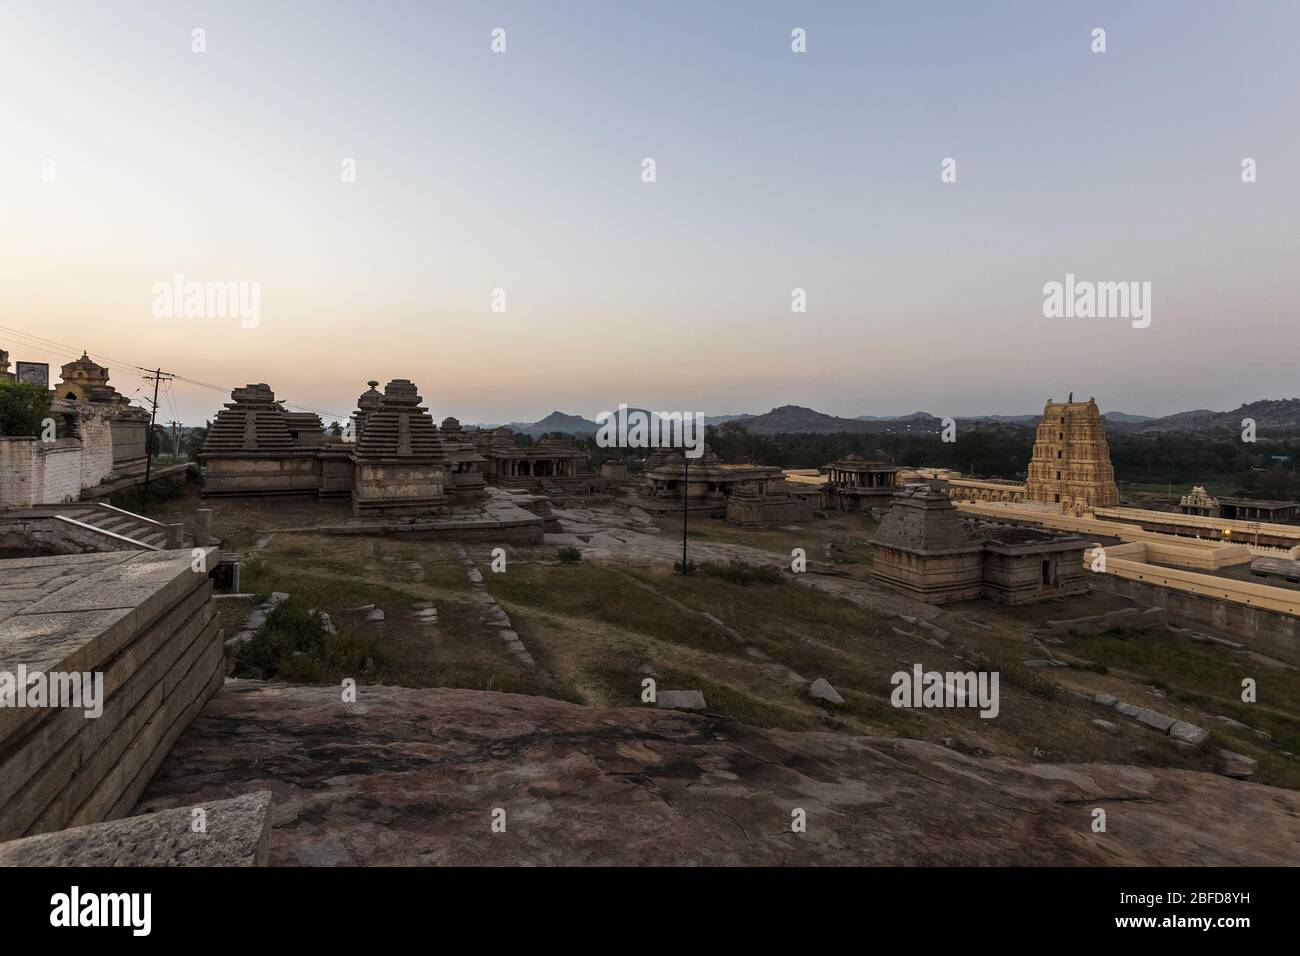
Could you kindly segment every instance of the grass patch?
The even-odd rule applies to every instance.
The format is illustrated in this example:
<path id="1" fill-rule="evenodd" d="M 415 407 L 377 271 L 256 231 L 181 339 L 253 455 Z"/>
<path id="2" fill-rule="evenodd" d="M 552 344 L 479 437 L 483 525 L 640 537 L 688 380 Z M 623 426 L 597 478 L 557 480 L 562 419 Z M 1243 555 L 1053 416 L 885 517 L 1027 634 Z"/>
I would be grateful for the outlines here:
<path id="1" fill-rule="evenodd" d="M 726 632 L 702 617 L 685 611 L 655 594 L 631 583 L 625 574 L 594 564 L 583 563 L 559 566 L 516 565 L 506 574 L 485 576 L 485 582 L 493 596 L 499 601 L 562 615 L 582 618 L 679 644 L 727 653 L 736 653 L 738 648 Z"/>
<path id="2" fill-rule="evenodd" d="M 1071 638 L 1071 650 L 1112 669 L 1132 673 L 1148 685 L 1160 689 L 1168 699 L 1194 707 L 1208 714 L 1225 716 L 1270 735 L 1271 741 L 1216 720 L 1204 724 L 1227 747 L 1260 760 L 1261 774 L 1271 782 L 1300 789 L 1300 764 L 1280 752 L 1300 753 L 1300 672 L 1261 666 L 1230 650 L 1196 642 L 1165 632 L 1112 631 L 1099 635 Z M 1258 682 L 1256 703 L 1242 702 L 1241 680 L 1250 676 Z"/>

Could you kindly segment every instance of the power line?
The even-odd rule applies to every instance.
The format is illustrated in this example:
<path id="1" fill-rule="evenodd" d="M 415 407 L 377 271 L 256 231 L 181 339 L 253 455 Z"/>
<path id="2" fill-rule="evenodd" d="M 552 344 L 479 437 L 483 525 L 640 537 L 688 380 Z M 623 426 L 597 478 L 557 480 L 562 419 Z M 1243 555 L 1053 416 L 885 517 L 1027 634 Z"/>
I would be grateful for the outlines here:
<path id="1" fill-rule="evenodd" d="M 34 348 L 25 338 L 38 344 L 37 349 L 56 356 L 62 354 L 75 353 L 75 347 L 27 332 L 0 325 L 0 331 L 19 339 L 19 344 Z M 155 370 L 145 366 L 112 357 L 100 352 L 91 353 L 83 348 L 83 353 L 101 364 L 109 365 L 119 368 L 128 368 L 144 373 L 154 374 Z M 303 411 L 338 420 L 347 420 L 351 413 L 342 413 L 288 402 L 281 399 L 281 404 L 294 411 Z M 232 393 L 235 388 L 206 382 L 176 373 L 170 373 L 175 380 L 226 394 Z M 141 377 L 148 380 L 148 374 Z"/>

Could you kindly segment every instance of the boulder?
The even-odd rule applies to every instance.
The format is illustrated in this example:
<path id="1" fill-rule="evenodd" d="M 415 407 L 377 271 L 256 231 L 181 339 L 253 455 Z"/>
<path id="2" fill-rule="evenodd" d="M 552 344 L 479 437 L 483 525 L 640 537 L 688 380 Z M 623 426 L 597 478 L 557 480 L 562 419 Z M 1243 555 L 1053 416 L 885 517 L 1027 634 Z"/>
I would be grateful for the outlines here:
<path id="1" fill-rule="evenodd" d="M 1253 775 L 1258 766 L 1257 761 L 1244 755 L 1221 748 L 1217 753 L 1217 761 L 1216 768 L 1217 772 L 1226 776 L 1239 779 L 1246 779 Z"/>
<path id="2" fill-rule="evenodd" d="M 1138 722 L 1164 733 L 1168 732 L 1177 721 L 1173 718 L 1143 707 L 1134 717 Z"/>
<path id="3" fill-rule="evenodd" d="M 807 692 L 812 698 L 824 701 L 836 705 L 843 705 L 844 699 L 826 679 L 819 677 L 809 685 Z"/>
<path id="4" fill-rule="evenodd" d="M 1175 722 L 1168 730 L 1169 736 L 1175 740 L 1182 741 L 1197 747 L 1202 746 L 1209 738 L 1209 732 L 1203 728 L 1181 720 Z"/>
<path id="5" fill-rule="evenodd" d="M 689 710 L 702 710 L 706 707 L 704 696 L 700 690 L 666 690 L 656 693 L 656 705 L 661 708 Z"/>

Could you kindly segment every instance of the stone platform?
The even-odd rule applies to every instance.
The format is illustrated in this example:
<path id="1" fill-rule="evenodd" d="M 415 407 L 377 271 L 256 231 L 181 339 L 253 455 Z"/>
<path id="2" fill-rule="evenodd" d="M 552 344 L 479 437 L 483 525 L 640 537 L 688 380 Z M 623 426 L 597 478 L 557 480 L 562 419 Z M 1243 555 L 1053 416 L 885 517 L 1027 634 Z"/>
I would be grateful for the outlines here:
<path id="1" fill-rule="evenodd" d="M 433 539 L 464 541 L 486 541 L 527 545 L 542 545 L 544 532 L 559 528 L 551 514 L 549 501 L 535 496 L 514 494 L 497 489 L 489 489 L 487 497 L 474 501 L 450 505 L 443 514 L 357 518 L 342 524 L 322 527 L 317 530 L 327 534 L 376 535 L 399 533 L 418 533 Z"/>
<path id="2" fill-rule="evenodd" d="M 209 575 L 193 569 L 191 550 L 38 557 L 0 561 L 0 674 L 90 674 L 102 677 L 102 713 L 95 718 L 83 707 L 0 706 L 0 841 L 121 817 L 128 813 L 175 741 L 222 682 L 222 646 Z M 207 564 L 216 566 L 217 549 L 206 549 Z"/>

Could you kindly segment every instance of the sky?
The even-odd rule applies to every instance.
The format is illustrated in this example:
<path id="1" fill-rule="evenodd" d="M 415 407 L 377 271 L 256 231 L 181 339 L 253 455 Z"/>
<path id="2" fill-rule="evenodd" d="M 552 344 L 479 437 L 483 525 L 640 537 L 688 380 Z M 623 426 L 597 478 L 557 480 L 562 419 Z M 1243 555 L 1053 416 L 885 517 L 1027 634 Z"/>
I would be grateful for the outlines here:
<path id="1" fill-rule="evenodd" d="M 434 416 L 493 423 L 632 406 L 723 415 L 797 403 L 840 415 L 1032 413 L 1050 398 L 1095 396 L 1103 409 L 1155 415 L 1297 395 L 1300 174 L 1300 2 L 1091 3 L 991 2 L 516 2 L 78 2 L 7 0 L 0 10 L 0 344 L 15 359 L 60 365 L 87 349 L 109 365 L 113 383 L 136 400 L 151 388 L 132 365 L 173 371 L 159 415 L 199 425 L 230 398 L 219 389 L 263 381 L 293 404 L 346 415 L 369 380 L 413 379 Z M 1122 317 L 1045 317 L 1044 285 L 1070 275 L 1094 282 L 1150 282 L 1150 325 Z M 241 283 L 259 296 L 256 322 L 236 308 L 168 309 L 159 288 L 179 276 L 191 283 Z M 943 160 L 955 159 L 956 182 L 942 182 Z M 1245 158 L 1255 160 L 1256 182 L 1241 181 Z M 793 31 L 804 30 L 806 53 L 792 51 Z"/>

